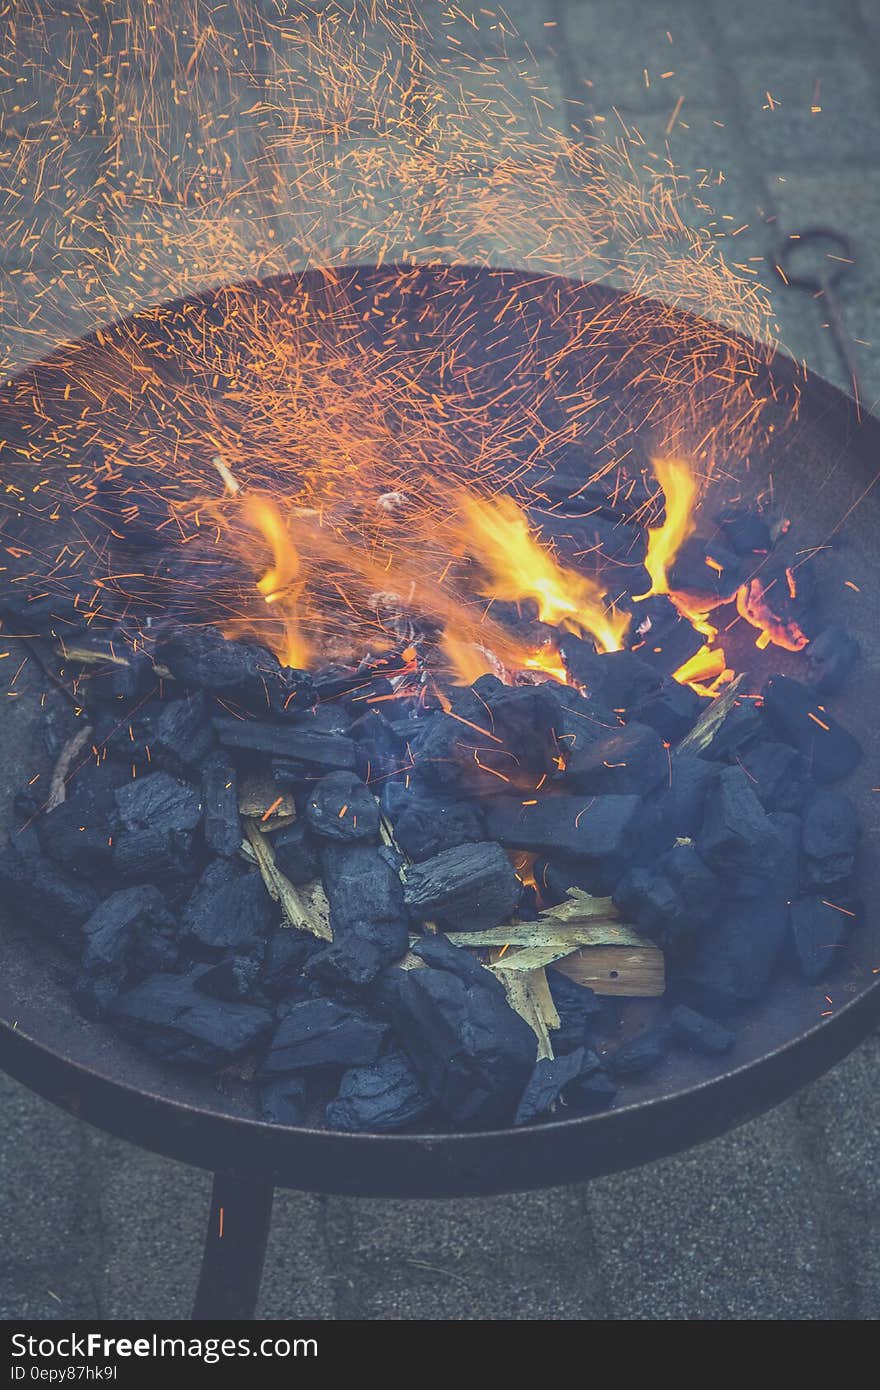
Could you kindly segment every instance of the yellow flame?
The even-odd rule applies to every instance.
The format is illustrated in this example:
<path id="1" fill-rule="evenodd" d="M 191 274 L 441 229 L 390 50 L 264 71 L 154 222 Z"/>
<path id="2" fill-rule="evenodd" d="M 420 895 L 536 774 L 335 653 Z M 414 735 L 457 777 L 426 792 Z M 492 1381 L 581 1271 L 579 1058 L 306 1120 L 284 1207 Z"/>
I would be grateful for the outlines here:
<path id="1" fill-rule="evenodd" d="M 298 616 L 298 603 L 302 587 L 300 558 L 282 514 L 270 498 L 258 495 L 249 495 L 243 500 L 244 520 L 255 529 L 270 546 L 274 562 L 257 581 L 256 586 L 268 605 L 278 605 L 283 625 L 283 638 L 278 647 L 277 653 L 282 664 L 295 668 L 304 667 L 308 661 L 308 645 L 301 634 Z"/>
<path id="2" fill-rule="evenodd" d="M 651 579 L 651 588 L 645 594 L 634 596 L 638 602 L 651 596 L 669 594 L 668 573 L 684 542 L 693 534 L 695 527 L 693 516 L 698 494 L 698 486 L 688 463 L 684 458 L 652 458 L 652 466 L 665 498 L 665 519 L 660 526 L 650 528 L 645 567 Z"/>
<path id="3" fill-rule="evenodd" d="M 725 655 L 723 648 L 713 648 L 705 643 L 692 657 L 673 672 L 673 678 L 680 683 L 690 685 L 699 695 L 714 696 L 722 685 L 732 678 L 732 673 L 727 669 Z"/>
<path id="4" fill-rule="evenodd" d="M 591 635 L 602 651 L 619 651 L 630 617 L 606 606 L 604 589 L 592 579 L 558 564 L 549 549 L 541 545 L 530 532 L 527 519 L 513 498 L 504 494 L 485 500 L 460 491 L 458 497 L 461 520 L 461 542 L 485 572 L 487 580 L 479 592 L 506 601 L 534 600 L 538 605 L 540 621 L 553 625 L 562 625 L 571 633 Z"/>

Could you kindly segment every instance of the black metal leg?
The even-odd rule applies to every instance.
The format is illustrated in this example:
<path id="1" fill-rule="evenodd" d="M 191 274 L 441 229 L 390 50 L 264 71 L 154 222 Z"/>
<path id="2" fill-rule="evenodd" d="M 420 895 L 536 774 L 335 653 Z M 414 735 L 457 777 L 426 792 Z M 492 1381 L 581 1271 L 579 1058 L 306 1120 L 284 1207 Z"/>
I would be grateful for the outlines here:
<path id="1" fill-rule="evenodd" d="M 216 1320 L 253 1319 L 258 1298 L 271 1216 L 274 1191 L 272 1186 L 252 1181 L 245 1181 L 217 1173 L 214 1178 L 207 1234 L 198 1286 L 193 1311 L 193 1319 Z"/>

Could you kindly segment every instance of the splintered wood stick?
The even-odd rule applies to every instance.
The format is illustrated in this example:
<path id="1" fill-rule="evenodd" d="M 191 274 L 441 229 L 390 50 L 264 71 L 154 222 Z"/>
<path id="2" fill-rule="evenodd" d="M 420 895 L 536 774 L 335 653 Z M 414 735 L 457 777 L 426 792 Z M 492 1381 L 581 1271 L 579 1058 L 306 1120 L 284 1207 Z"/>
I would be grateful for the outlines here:
<path id="1" fill-rule="evenodd" d="M 67 740 L 60 753 L 51 777 L 49 794 L 44 808 L 48 813 L 66 800 L 66 782 L 72 763 L 82 749 L 87 743 L 93 732 L 92 725 L 86 724 Z"/>
<path id="2" fill-rule="evenodd" d="M 271 897 L 280 903 L 291 924 L 306 931 L 321 939 L 332 941 L 332 932 L 329 925 L 329 906 L 320 883 L 311 884 L 307 897 L 288 880 L 277 866 L 273 847 L 267 836 L 263 834 L 253 820 L 246 819 L 244 823 L 245 835 L 254 853 L 264 882 Z"/>
<path id="3" fill-rule="evenodd" d="M 715 733 L 728 713 L 734 706 L 736 697 L 744 678 L 745 673 L 741 673 L 721 694 L 706 707 L 693 727 L 677 746 L 674 751 L 678 753 L 698 753 L 709 745 Z"/>
<path id="4" fill-rule="evenodd" d="M 516 971 L 502 969 L 497 957 L 498 953 L 493 952 L 495 963 L 487 967 L 503 984 L 508 1003 L 529 1025 L 536 1034 L 538 1044 L 537 1059 L 551 1059 L 555 1056 L 549 1031 L 560 1028 L 560 1019 L 553 1003 L 544 968 Z"/>
<path id="5" fill-rule="evenodd" d="M 655 946 L 645 943 L 637 948 L 626 946 L 599 946 L 584 948 L 554 962 L 552 968 L 560 971 L 578 983 L 592 988 L 597 994 L 634 997 L 659 997 L 665 992 L 665 966 L 663 953 Z"/>

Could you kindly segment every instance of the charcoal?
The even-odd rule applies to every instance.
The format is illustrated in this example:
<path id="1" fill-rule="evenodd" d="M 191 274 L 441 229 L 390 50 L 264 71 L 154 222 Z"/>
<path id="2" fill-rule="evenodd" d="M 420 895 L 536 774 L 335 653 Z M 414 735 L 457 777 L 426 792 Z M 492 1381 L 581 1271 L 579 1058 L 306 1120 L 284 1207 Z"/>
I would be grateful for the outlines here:
<path id="1" fill-rule="evenodd" d="M 395 1052 L 382 1057 L 371 1067 L 355 1067 L 343 1075 L 337 1097 L 326 1107 L 326 1118 L 329 1128 L 346 1132 L 391 1132 L 402 1129 L 419 1119 L 431 1108 L 430 1098 L 425 1094 L 411 1066 L 403 1054 Z"/>
<path id="2" fill-rule="evenodd" d="M 802 565 L 795 571 L 780 562 L 762 565 L 759 571 L 744 583 L 736 597 L 737 610 L 742 618 L 769 636 L 774 644 L 790 651 L 801 651 L 817 631 L 816 608 L 816 584 L 814 570 Z"/>
<path id="3" fill-rule="evenodd" d="M 821 783 L 833 782 L 847 776 L 862 759 L 862 748 L 858 741 L 830 715 L 815 692 L 808 686 L 790 677 L 776 676 L 768 681 L 762 690 L 766 719 L 778 736 L 800 750 L 805 755 L 812 776 Z"/>
<path id="4" fill-rule="evenodd" d="M 471 688 L 472 698 L 463 709 L 455 706 L 455 713 L 460 714 L 501 741 L 505 748 L 515 753 L 518 767 L 539 773 L 548 770 L 552 747 L 552 734 L 559 722 L 560 711 L 558 702 L 548 684 L 513 686 L 503 684 L 495 677 L 488 675 L 478 678 Z"/>
<path id="5" fill-rule="evenodd" d="M 156 689 L 158 681 L 151 658 L 144 651 L 131 651 L 126 654 L 125 664 L 111 664 L 105 669 L 97 669 L 89 677 L 87 691 L 89 707 L 97 700 L 102 700 L 115 704 L 128 704 L 150 694 Z"/>
<path id="6" fill-rule="evenodd" d="M 374 840 L 378 838 L 380 817 L 378 803 L 364 783 L 353 773 L 338 771 L 325 775 L 313 787 L 306 805 L 306 817 L 311 831 L 320 838 L 346 842 Z"/>
<path id="7" fill-rule="evenodd" d="M 211 966 L 197 977 L 196 986 L 200 991 L 219 999 L 232 1001 L 248 999 L 253 995 L 259 981 L 263 965 L 263 953 L 261 948 L 247 954 L 233 954 Z"/>
<path id="8" fill-rule="evenodd" d="M 587 795 L 643 796 L 656 789 L 669 776 L 669 759 L 661 738 L 653 729 L 635 722 L 630 722 L 620 730 L 567 754 L 564 777 L 564 785 Z"/>
<path id="9" fill-rule="evenodd" d="M 705 643 L 705 639 L 679 611 L 666 595 L 657 595 L 635 605 L 629 635 L 629 647 L 640 659 L 664 675 L 676 670 L 696 654 Z"/>
<path id="10" fill-rule="evenodd" d="M 290 1076 L 271 1081 L 261 1086 L 259 1090 L 260 1114 L 264 1121 L 271 1124 L 295 1127 L 300 1126 L 305 1119 L 306 1091 L 304 1080 L 295 1076 Z"/>
<path id="11" fill-rule="evenodd" d="M 182 934 L 192 944 L 196 945 L 210 956 L 231 950 L 248 954 L 266 937 L 276 923 L 279 910 L 270 898 L 260 873 L 225 859 L 215 859 L 204 871 L 182 913 Z"/>
<path id="12" fill-rule="evenodd" d="M 651 867 L 634 867 L 628 870 L 614 888 L 614 901 L 624 919 L 633 923 L 641 934 L 656 942 L 671 959 L 680 956 L 715 912 L 720 892 L 719 881 L 690 843 L 682 843 L 673 847 Z"/>
<path id="13" fill-rule="evenodd" d="M 259 753 L 277 758 L 298 768 L 321 772 L 340 770 L 353 771 L 355 764 L 355 743 L 347 735 L 312 732 L 292 724 L 218 717 L 213 720 L 213 725 L 222 746 L 236 752 Z"/>
<path id="14" fill-rule="evenodd" d="M 492 734 L 482 733 L 450 714 L 439 713 L 419 721 L 420 727 L 409 745 L 415 766 L 432 789 L 447 793 L 481 794 L 494 795 L 499 788 L 503 791 L 506 781 L 518 766 L 518 753 L 503 746 Z M 549 766 L 555 749 L 548 737 L 545 752 Z"/>
<path id="15" fill-rule="evenodd" d="M 704 759 L 717 762 L 737 762 L 746 750 L 760 739 L 767 737 L 767 728 L 761 715 L 751 700 L 733 706 L 720 723 L 709 742 L 700 752 Z"/>
<path id="16" fill-rule="evenodd" d="M 717 767 L 701 758 L 687 754 L 679 754 L 672 757 L 669 781 L 645 801 L 640 811 L 632 839 L 641 859 L 642 853 L 655 854 L 679 837 L 694 838 L 702 826 L 707 795 L 717 779 L 718 771 Z"/>
<path id="17" fill-rule="evenodd" d="M 721 894 L 721 885 L 717 877 L 701 857 L 692 842 L 680 840 L 658 859 L 657 866 L 675 889 L 691 922 L 695 925 L 702 925 L 714 916 L 717 902 Z"/>
<path id="18" fill-rule="evenodd" d="M 313 881 L 320 875 L 318 852 L 309 837 L 307 828 L 300 820 L 284 827 L 271 838 L 277 867 L 293 884 L 300 885 Z"/>
<path id="19" fill-rule="evenodd" d="M 448 936 L 438 932 L 425 934 L 412 947 L 412 952 L 427 964 L 447 971 L 457 976 L 467 983 L 482 985 L 491 988 L 497 984 L 503 995 L 503 986 L 491 975 L 470 950 L 455 946 Z"/>
<path id="20" fill-rule="evenodd" d="M 407 869 L 404 884 L 404 901 L 412 916 L 419 921 L 434 919 L 446 930 L 485 930 L 498 925 L 509 918 L 519 901 L 521 886 L 506 855 L 499 844 L 484 841 L 455 847 Z"/>
<path id="21" fill-rule="evenodd" d="M 669 1021 L 671 1034 L 675 1041 L 693 1050 L 710 1056 L 721 1055 L 730 1050 L 734 1045 L 736 1038 L 733 1032 L 718 1020 L 710 1018 L 684 1005 L 678 1005 L 670 1012 Z"/>
<path id="22" fill-rule="evenodd" d="M 289 721 L 291 727 L 309 734 L 342 735 L 354 734 L 354 727 L 346 709 L 340 703 L 327 703 L 296 713 Z"/>
<path id="23" fill-rule="evenodd" d="M 109 1012 L 117 1027 L 161 1060 L 195 1067 L 214 1069 L 224 1067 L 267 1037 L 272 1025 L 272 1015 L 266 1009 L 250 1004 L 215 1000 L 197 990 L 192 977 L 158 973 L 118 996 L 111 1004 Z"/>
<path id="24" fill-rule="evenodd" d="M 173 969 L 177 959 L 176 922 L 159 890 L 150 884 L 120 890 L 104 900 L 83 925 L 84 947 L 81 965 L 86 973 L 104 976 L 114 984 L 117 991 L 134 975 Z"/>
<path id="25" fill-rule="evenodd" d="M 356 744 L 356 757 L 357 771 L 364 781 L 369 781 L 371 777 L 393 765 L 399 765 L 405 757 L 406 739 L 392 721 L 377 708 L 365 714 L 350 726 L 350 733 Z"/>
<path id="26" fill-rule="evenodd" d="M 112 844 L 119 825 L 115 804 L 97 812 L 92 811 L 77 797 L 63 802 L 36 822 L 37 831 L 42 849 L 58 864 L 73 874 L 91 877 L 102 877 L 110 871 L 112 860 Z"/>
<path id="27" fill-rule="evenodd" d="M 237 775 L 233 765 L 223 754 L 215 754 L 206 760 L 202 767 L 201 793 L 204 810 L 204 834 L 206 845 L 216 855 L 228 857 L 238 853 L 242 842 L 242 832 L 238 804 L 238 788 Z"/>
<path id="28" fill-rule="evenodd" d="M 484 809 L 488 835 L 507 848 L 529 850 L 557 857 L 576 859 L 601 860 L 624 853 L 630 841 L 630 829 L 639 808 L 639 798 L 633 795 L 585 796 L 563 794 L 539 798 L 534 804 L 524 804 L 532 799 L 506 796 L 496 798 Z"/>
<path id="29" fill-rule="evenodd" d="M 356 1008 L 347 1006 L 323 996 L 293 1004 L 281 1017 L 262 1065 L 262 1076 L 272 1077 L 316 1069 L 341 1070 L 356 1066 L 371 1065 L 377 1060 L 388 1033 L 388 1025 Z"/>
<path id="30" fill-rule="evenodd" d="M 856 854 L 862 834 L 857 812 L 850 798 L 839 792 L 826 790 L 818 792 L 808 806 L 803 819 L 802 840 L 807 876 L 810 882 L 818 886 L 838 883 L 852 873 Z"/>
<path id="31" fill-rule="evenodd" d="M 696 842 L 700 857 L 722 877 L 733 878 L 747 874 L 759 874 L 768 871 L 772 862 L 771 847 L 768 843 L 768 824 L 767 817 L 745 771 L 736 765 L 723 769 L 712 793 L 707 799 L 703 826 Z"/>
<path id="32" fill-rule="evenodd" d="M 534 873 L 541 890 L 542 900 L 547 904 L 563 902 L 570 890 L 578 889 L 595 896 L 611 896 L 628 866 L 626 854 L 622 853 L 593 860 L 568 858 L 564 856 L 540 857 L 535 860 Z"/>
<path id="33" fill-rule="evenodd" d="M 257 706 L 265 708 L 267 700 L 267 685 L 281 683 L 282 675 L 278 660 L 264 648 L 242 641 L 229 641 L 214 627 L 197 628 L 187 627 L 172 632 L 157 645 L 155 656 L 157 664 L 165 665 L 183 685 L 211 692 L 246 704 L 256 702 Z"/>
<path id="34" fill-rule="evenodd" d="M 680 978 L 694 1006 L 711 1014 L 725 1014 L 760 997 L 768 987 L 785 939 L 788 913 L 787 905 L 783 897 L 767 895 L 732 904 L 699 936 L 694 956 L 680 968 Z"/>
<path id="35" fill-rule="evenodd" d="M 810 681 L 815 690 L 824 695 L 835 694 L 842 690 L 852 669 L 860 655 L 860 644 L 841 627 L 832 625 L 822 630 L 804 650 Z"/>
<path id="36" fill-rule="evenodd" d="M 703 702 L 700 696 L 688 686 L 671 679 L 664 682 L 658 690 L 649 694 L 635 706 L 632 712 L 633 720 L 654 730 L 666 744 L 676 744 L 690 731 L 702 711 Z"/>
<path id="37" fill-rule="evenodd" d="M 205 694 L 196 692 L 189 697 L 154 701 L 128 720 L 115 722 L 112 733 L 101 741 L 111 755 L 126 763 L 141 766 L 166 768 L 176 774 L 198 769 L 214 741 Z"/>
<path id="38" fill-rule="evenodd" d="M 657 1066 L 664 1058 L 668 1052 L 669 1038 L 668 1031 L 663 1028 L 654 1028 L 646 1030 L 620 1045 L 609 1059 L 609 1064 L 614 1077 L 619 1080 L 644 1074 Z"/>
<path id="39" fill-rule="evenodd" d="M 266 944 L 260 988 L 273 999 L 288 995 L 303 983 L 303 970 L 308 960 L 324 948 L 321 940 L 308 933 L 292 928 L 279 928 L 270 933 Z"/>
<path id="40" fill-rule="evenodd" d="M 756 892 L 769 890 L 787 902 L 798 894 L 803 875 L 802 824 L 801 818 L 790 812 L 770 812 L 767 817 L 770 830 L 769 847 L 770 871 L 765 877 L 760 873 L 755 877 L 758 884 Z M 740 891 L 734 892 L 734 896 L 749 896 L 748 888 L 743 892 L 740 884 Z"/>
<path id="41" fill-rule="evenodd" d="M 119 832 L 112 845 L 112 867 L 115 876 L 124 882 L 137 882 L 153 880 L 169 880 L 176 884 L 193 875 L 194 843 L 191 832 L 156 829 L 139 829 Z"/>
<path id="42" fill-rule="evenodd" d="M 669 571 L 668 579 L 671 590 L 710 605 L 732 598 L 747 574 L 747 562 L 717 538 L 707 541 L 691 535 L 681 546 Z"/>
<path id="43" fill-rule="evenodd" d="M 516 1126 L 531 1123 L 552 1111 L 565 1089 L 581 1077 L 592 1075 L 601 1068 L 597 1055 L 580 1047 L 565 1056 L 538 1060 L 517 1108 L 514 1120 Z"/>
<path id="44" fill-rule="evenodd" d="M 198 826 L 202 815 L 201 797 L 194 788 L 176 780 L 164 770 L 134 779 L 116 791 L 115 798 L 121 821 L 125 829 L 132 832 L 174 833 L 192 831 Z"/>
<path id="45" fill-rule="evenodd" d="M 408 793 L 403 800 L 403 808 L 393 819 L 394 836 L 402 851 L 415 862 L 430 858 L 443 851 L 470 842 L 486 839 L 486 830 L 481 807 L 473 802 L 457 802 L 448 798 L 425 797 Z"/>
<path id="46" fill-rule="evenodd" d="M 571 1110 L 579 1114 L 591 1114 L 606 1108 L 614 1101 L 618 1089 L 615 1083 L 605 1070 L 600 1069 L 589 1075 L 579 1077 L 567 1087 L 564 1099 Z"/>
<path id="47" fill-rule="evenodd" d="M 561 652 L 567 668 L 576 683 L 583 686 L 594 700 L 612 711 L 627 711 L 632 709 L 652 691 L 661 685 L 661 674 L 649 663 L 630 651 L 618 651 L 598 655 L 590 643 L 565 635 L 561 642 Z"/>
<path id="48" fill-rule="evenodd" d="M 735 553 L 742 556 L 767 553 L 770 549 L 772 544 L 770 528 L 762 516 L 752 509 L 742 506 L 731 506 L 722 511 L 715 520 L 726 545 Z"/>
<path id="49" fill-rule="evenodd" d="M 375 847 L 360 845 L 345 845 L 329 842 L 322 853 L 323 879 L 330 906 L 330 922 L 334 941 L 311 958 L 308 965 L 308 974 L 313 977 L 361 987 L 369 983 L 381 970 L 405 953 L 408 942 L 408 925 L 401 882 L 395 870 Z"/>
<path id="50" fill-rule="evenodd" d="M 22 853 L 12 841 L 0 850 L 0 888 L 3 892 L 3 904 L 6 914 L 21 914 L 49 932 L 64 945 L 78 945 L 81 939 L 81 927 L 99 905 L 98 895 L 89 884 L 66 873 L 41 854 L 34 852 Z"/>
<path id="51" fill-rule="evenodd" d="M 766 811 L 780 811 L 800 813 L 814 789 L 805 758 L 789 744 L 763 740 L 745 749 L 737 760 L 747 775 L 754 791 Z"/>
<path id="52" fill-rule="evenodd" d="M 502 993 L 481 984 L 469 982 L 445 970 L 429 966 L 405 971 L 393 967 L 389 973 L 396 976 L 392 992 L 395 1032 L 424 1087 L 454 1125 L 466 1127 L 490 1127 L 511 1121 L 533 1069 L 536 1056 L 536 1036 L 523 1018 L 509 1007 Z"/>
<path id="53" fill-rule="evenodd" d="M 855 920 L 848 900 L 836 905 L 819 897 L 804 897 L 791 902 L 789 910 L 789 924 L 795 959 L 804 978 L 811 981 L 817 980 L 830 971 L 838 964 L 841 951 Z"/>
<path id="54" fill-rule="evenodd" d="M 604 1014 L 603 1003 L 591 988 L 579 984 L 557 969 L 549 969 L 546 975 L 553 1002 L 560 1020 L 560 1028 L 553 1031 L 553 1046 L 556 1053 L 560 1055 L 587 1044 L 592 1030 Z"/>

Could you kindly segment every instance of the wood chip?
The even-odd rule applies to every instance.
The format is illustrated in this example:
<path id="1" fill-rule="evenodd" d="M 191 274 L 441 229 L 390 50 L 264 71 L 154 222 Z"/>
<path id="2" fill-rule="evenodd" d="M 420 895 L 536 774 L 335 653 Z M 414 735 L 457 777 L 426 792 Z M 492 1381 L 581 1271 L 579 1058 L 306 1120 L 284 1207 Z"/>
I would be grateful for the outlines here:
<path id="1" fill-rule="evenodd" d="M 556 962 L 553 967 L 577 982 L 590 987 L 598 994 L 631 997 L 659 997 L 665 992 L 665 967 L 663 953 L 657 947 L 644 943 L 640 947 L 600 946 L 582 949 Z"/>
<path id="2" fill-rule="evenodd" d="M 91 737 L 93 731 L 91 725 L 86 724 L 67 740 L 59 755 L 52 773 L 49 794 L 44 808 L 48 813 L 66 800 L 66 782 L 72 763 Z"/>
<path id="3" fill-rule="evenodd" d="M 721 694 L 706 707 L 693 727 L 677 746 L 674 752 L 697 754 L 709 745 L 721 723 L 734 705 L 738 691 L 743 681 L 745 673 L 741 673 Z"/>
<path id="4" fill-rule="evenodd" d="M 535 1033 L 538 1041 L 537 1059 L 549 1059 L 554 1057 L 550 1031 L 560 1027 L 559 1017 L 554 1005 L 544 969 L 513 971 L 502 969 L 497 961 L 487 968 L 503 983 L 508 1003 L 529 1025 Z"/>
<path id="5" fill-rule="evenodd" d="M 452 944 L 468 947 L 490 947 L 507 945 L 534 948 L 559 948 L 563 954 L 584 946 L 623 945 L 639 946 L 645 942 L 628 923 L 594 920 L 566 925 L 546 924 L 542 921 L 507 925 L 480 932 L 451 932 L 448 938 Z"/>
<path id="6" fill-rule="evenodd" d="M 259 821 L 263 830 L 271 832 L 295 821 L 296 813 L 294 798 L 291 793 L 284 793 L 279 798 L 279 788 L 271 776 L 249 775 L 240 780 L 239 787 L 239 811 L 242 816 Z M 270 813 L 264 822 L 263 817 Z"/>
<path id="7" fill-rule="evenodd" d="M 245 835 L 255 854 L 259 868 L 268 892 L 274 900 L 280 903 L 290 925 L 307 931 L 319 938 L 329 941 L 333 940 L 329 922 L 329 905 L 321 885 L 316 882 L 301 888 L 295 887 L 277 867 L 274 850 L 269 839 L 252 819 L 245 819 L 244 824 Z"/>

